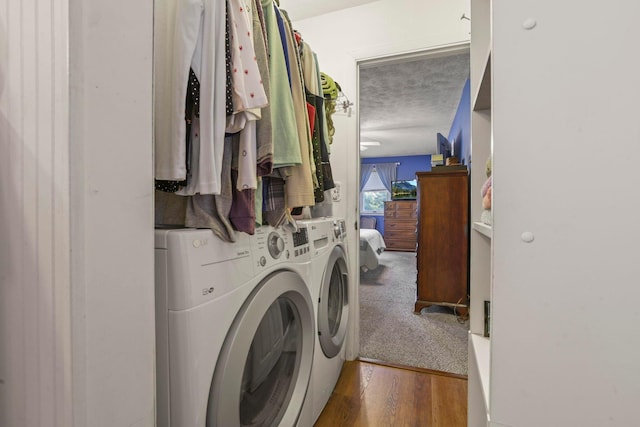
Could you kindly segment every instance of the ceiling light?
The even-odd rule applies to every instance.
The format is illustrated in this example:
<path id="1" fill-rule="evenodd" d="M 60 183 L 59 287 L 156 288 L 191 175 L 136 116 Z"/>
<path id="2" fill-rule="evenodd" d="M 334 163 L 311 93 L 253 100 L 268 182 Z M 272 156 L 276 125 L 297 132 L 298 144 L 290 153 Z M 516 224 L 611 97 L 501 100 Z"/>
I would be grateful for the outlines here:
<path id="1" fill-rule="evenodd" d="M 364 151 L 368 149 L 369 147 L 361 145 L 360 146 L 360 151 Z"/>
<path id="2" fill-rule="evenodd" d="M 380 146 L 381 144 L 380 142 L 376 141 L 361 141 L 360 144 L 361 148 L 363 146 Z"/>

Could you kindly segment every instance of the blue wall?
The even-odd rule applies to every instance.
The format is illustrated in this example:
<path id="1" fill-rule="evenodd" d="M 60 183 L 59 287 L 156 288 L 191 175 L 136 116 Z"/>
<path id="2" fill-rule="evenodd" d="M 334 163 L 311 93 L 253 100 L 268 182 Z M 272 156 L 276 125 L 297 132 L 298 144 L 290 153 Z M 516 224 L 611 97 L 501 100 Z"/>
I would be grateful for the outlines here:
<path id="1" fill-rule="evenodd" d="M 462 92 L 458 108 L 449 133 L 448 140 L 453 144 L 455 140 L 454 155 L 459 158 L 460 162 L 470 167 L 470 148 L 471 144 L 470 115 L 470 81 L 468 78 Z"/>
<path id="2" fill-rule="evenodd" d="M 367 158 L 362 158 L 360 163 L 365 164 L 388 163 L 400 163 L 397 168 L 397 180 L 410 180 L 415 179 L 416 172 L 421 171 L 431 171 L 431 155 L 419 155 L 417 156 L 401 156 L 389 157 Z M 369 216 L 374 216 L 377 220 L 376 229 L 382 234 L 384 234 L 384 215 L 366 215 Z"/>

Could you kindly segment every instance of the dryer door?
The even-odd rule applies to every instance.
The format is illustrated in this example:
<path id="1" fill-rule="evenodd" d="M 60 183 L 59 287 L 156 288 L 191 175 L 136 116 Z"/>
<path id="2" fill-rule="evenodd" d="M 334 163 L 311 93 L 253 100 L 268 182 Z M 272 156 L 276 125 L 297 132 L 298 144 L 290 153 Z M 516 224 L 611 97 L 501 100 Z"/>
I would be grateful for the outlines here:
<path id="1" fill-rule="evenodd" d="M 236 317 L 226 337 L 215 371 L 210 391 L 207 418 L 207 427 L 276 426 L 292 426 L 296 425 L 308 388 L 312 365 L 314 341 L 314 330 L 312 302 L 308 289 L 303 279 L 295 272 L 284 270 L 275 272 L 262 281 L 249 297 Z"/>
<path id="2" fill-rule="evenodd" d="M 328 358 L 335 357 L 340 351 L 345 341 L 348 323 L 349 305 L 349 286 L 347 262 L 345 252 L 341 246 L 336 246 L 332 251 L 321 282 L 318 315 L 318 334 L 322 350 Z"/>

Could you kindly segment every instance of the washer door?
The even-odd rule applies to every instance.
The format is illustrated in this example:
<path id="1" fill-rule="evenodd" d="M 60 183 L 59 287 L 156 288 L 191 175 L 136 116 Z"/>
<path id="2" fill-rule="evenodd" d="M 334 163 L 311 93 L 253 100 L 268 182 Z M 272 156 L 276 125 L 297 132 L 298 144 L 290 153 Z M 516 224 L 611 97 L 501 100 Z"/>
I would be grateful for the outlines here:
<path id="1" fill-rule="evenodd" d="M 348 270 L 345 252 L 341 246 L 336 246 L 332 251 L 321 282 L 318 315 L 318 334 L 322 350 L 326 357 L 330 358 L 334 357 L 340 352 L 346 337 L 349 309 L 349 289 Z"/>
<path id="2" fill-rule="evenodd" d="M 251 294 L 236 317 L 227 335 L 216 366 L 210 391 L 207 418 L 207 427 L 272 426 L 295 426 L 305 399 L 311 373 L 314 342 L 314 331 L 312 301 L 304 280 L 295 272 L 283 270 L 269 275 Z"/>

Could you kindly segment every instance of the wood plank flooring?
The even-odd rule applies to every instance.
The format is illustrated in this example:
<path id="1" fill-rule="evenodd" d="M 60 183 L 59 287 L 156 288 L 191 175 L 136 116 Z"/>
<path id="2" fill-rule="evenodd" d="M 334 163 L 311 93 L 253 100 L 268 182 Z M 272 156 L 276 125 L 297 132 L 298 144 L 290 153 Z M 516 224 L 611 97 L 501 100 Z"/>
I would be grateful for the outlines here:
<path id="1" fill-rule="evenodd" d="M 336 387 L 325 408 L 314 427 L 387 427 L 391 426 L 450 427 L 467 426 L 467 380 L 459 377 L 415 371 L 356 360 L 345 363 Z"/>

